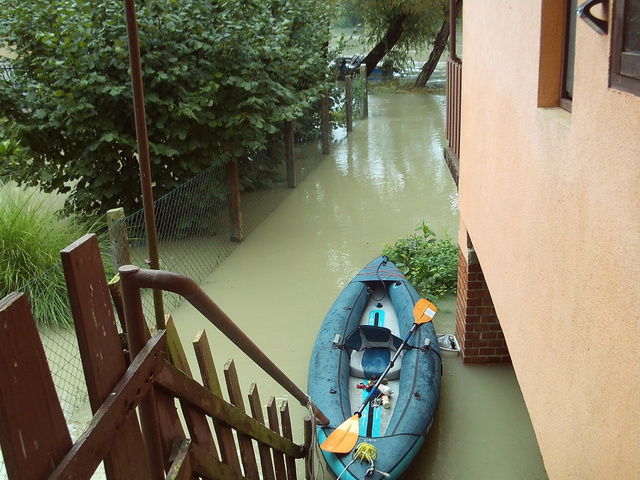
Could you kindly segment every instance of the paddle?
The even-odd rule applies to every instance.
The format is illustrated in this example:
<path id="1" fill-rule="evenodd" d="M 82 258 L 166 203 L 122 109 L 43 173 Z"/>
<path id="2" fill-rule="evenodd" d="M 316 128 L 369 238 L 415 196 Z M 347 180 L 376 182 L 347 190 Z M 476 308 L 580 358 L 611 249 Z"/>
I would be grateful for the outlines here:
<path id="1" fill-rule="evenodd" d="M 350 452 L 356 444 L 359 434 L 359 419 L 367 405 L 377 393 L 377 390 L 384 378 L 392 367 L 409 340 L 420 324 L 430 322 L 438 309 L 432 303 L 425 299 L 420 299 L 416 304 L 413 311 L 415 322 L 412 326 L 407 336 L 402 343 L 389 363 L 372 388 L 369 394 L 360 407 L 353 415 L 334 430 L 323 442 L 320 447 L 326 451 L 338 454 L 344 454 Z"/>

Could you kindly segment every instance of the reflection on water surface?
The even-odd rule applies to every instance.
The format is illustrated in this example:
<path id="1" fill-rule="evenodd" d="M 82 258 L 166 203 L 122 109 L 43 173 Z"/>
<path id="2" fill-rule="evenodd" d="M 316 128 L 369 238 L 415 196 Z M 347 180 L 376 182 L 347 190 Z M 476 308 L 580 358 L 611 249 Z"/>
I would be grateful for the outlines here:
<path id="1" fill-rule="evenodd" d="M 297 385 L 306 388 L 309 359 L 314 340 L 326 312 L 343 287 L 369 261 L 380 254 L 383 245 L 411 234 L 423 221 L 439 235 L 448 232 L 457 239 L 458 222 L 456 189 L 442 156 L 444 136 L 444 97 L 413 94 L 381 94 L 370 96 L 369 119 L 356 122 L 349 137 L 332 146 L 332 152 L 236 250 L 207 279 L 202 287 Z M 546 478 L 535 437 L 511 366 L 463 367 L 457 355 L 446 355 L 440 409 L 434 426 L 407 479 L 501 480 Z M 251 382 L 258 383 L 264 404 L 270 394 L 283 395 L 283 391 L 201 318 L 191 307 L 182 306 L 173 314 L 185 344 L 191 341 L 198 329 L 206 328 L 218 367 L 232 356 L 236 361 L 242 387 L 247 391 Z M 455 319 L 455 298 L 441 300 L 434 322 L 437 332 L 453 332 Z M 307 412 L 290 399 L 293 418 L 300 420 Z M 296 422 L 296 440 L 302 441 L 301 421 Z M 315 149 L 298 151 L 298 156 L 315 155 Z"/>

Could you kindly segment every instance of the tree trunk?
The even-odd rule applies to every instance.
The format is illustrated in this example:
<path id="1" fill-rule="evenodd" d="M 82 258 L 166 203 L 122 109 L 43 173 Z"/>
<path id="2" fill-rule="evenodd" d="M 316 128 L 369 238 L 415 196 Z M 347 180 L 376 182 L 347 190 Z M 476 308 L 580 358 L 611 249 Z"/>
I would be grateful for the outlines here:
<path id="1" fill-rule="evenodd" d="M 440 30 L 436 36 L 432 50 L 427 61 L 423 66 L 415 82 L 415 86 L 424 87 L 434 71 L 441 56 L 446 46 L 449 35 L 449 21 L 444 21 Z"/>
<path id="2" fill-rule="evenodd" d="M 370 75 L 378 64 L 400 39 L 403 31 L 404 22 L 409 15 L 408 14 L 404 14 L 397 17 L 391 22 L 387 31 L 383 39 L 375 45 L 373 49 L 368 53 L 363 62 L 366 66 L 366 73 L 367 77 Z"/>
<path id="3" fill-rule="evenodd" d="M 449 20 L 447 18 L 443 23 L 440 30 L 435 38 L 433 48 L 427 61 L 423 66 L 415 82 L 415 86 L 425 87 L 427 82 L 433 73 L 442 54 L 442 53 L 446 47 L 449 36 L 450 30 Z M 456 13 L 459 12 L 462 5 L 462 0 L 456 0 Z"/>

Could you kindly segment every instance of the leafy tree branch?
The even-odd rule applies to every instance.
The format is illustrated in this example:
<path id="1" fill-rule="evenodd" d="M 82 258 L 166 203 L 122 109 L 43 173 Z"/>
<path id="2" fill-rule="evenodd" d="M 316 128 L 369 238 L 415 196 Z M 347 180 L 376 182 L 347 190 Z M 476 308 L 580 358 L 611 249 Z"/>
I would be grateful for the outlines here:
<path id="1" fill-rule="evenodd" d="M 260 0 L 213 2 L 202 0 L 144 0 L 137 3 L 149 145 L 156 196 L 164 195 L 210 165 L 221 165 L 233 158 L 245 158 L 265 149 L 280 129 L 282 121 L 304 116 L 326 86 L 326 60 L 322 46 L 328 42 L 329 4 L 310 0 Z M 0 79 L 0 116 L 9 120 L 4 126 L 30 159 L 19 166 L 16 180 L 41 187 L 46 191 L 72 192 L 67 207 L 90 212 L 122 204 L 130 212 L 140 208 L 138 171 L 124 9 L 120 0 L 81 2 L 73 0 L 0 0 L 3 17 L 0 27 L 0 40 L 16 58 L 2 60 L 15 72 L 10 81 Z"/>

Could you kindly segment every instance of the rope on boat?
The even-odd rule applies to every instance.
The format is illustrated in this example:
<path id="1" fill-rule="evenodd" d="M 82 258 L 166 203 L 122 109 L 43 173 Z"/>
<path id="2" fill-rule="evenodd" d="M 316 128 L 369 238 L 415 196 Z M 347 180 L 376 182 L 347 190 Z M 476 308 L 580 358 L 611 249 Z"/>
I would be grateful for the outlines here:
<path id="1" fill-rule="evenodd" d="M 353 455 L 354 459 L 359 459 L 361 463 L 365 460 L 369 461 L 371 464 L 376 459 L 378 455 L 377 450 L 373 445 L 363 442 L 357 446 L 356 450 Z"/>
<path id="2" fill-rule="evenodd" d="M 340 474 L 337 478 L 337 480 L 347 471 L 350 466 L 358 460 L 362 463 L 365 460 L 369 462 L 370 466 L 365 475 L 365 478 L 371 477 L 374 472 L 381 474 L 384 478 L 388 478 L 391 474 L 375 469 L 374 462 L 378 455 L 377 449 L 373 445 L 363 442 L 361 442 L 356 448 L 355 452 L 353 454 L 353 459 Z"/>

